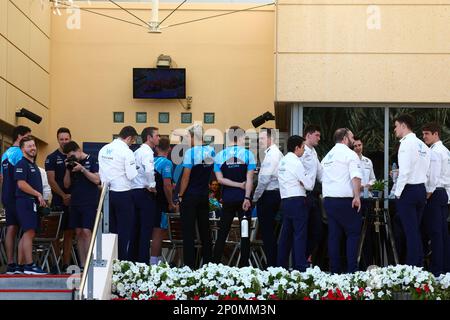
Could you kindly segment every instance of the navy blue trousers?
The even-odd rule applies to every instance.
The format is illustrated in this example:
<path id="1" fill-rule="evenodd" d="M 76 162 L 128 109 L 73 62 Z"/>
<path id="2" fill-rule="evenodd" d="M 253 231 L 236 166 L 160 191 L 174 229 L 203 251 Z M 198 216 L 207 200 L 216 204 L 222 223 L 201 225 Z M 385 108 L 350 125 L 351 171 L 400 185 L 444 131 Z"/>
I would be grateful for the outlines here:
<path id="1" fill-rule="evenodd" d="M 323 236 L 322 214 L 319 203 L 319 196 L 314 192 L 310 192 L 312 193 L 308 193 L 306 200 L 307 200 L 308 212 L 309 216 L 308 223 L 308 234 L 306 250 L 306 255 L 307 259 L 314 251 L 318 246 Z"/>
<path id="2" fill-rule="evenodd" d="M 275 266 L 277 257 L 277 241 L 275 233 L 275 218 L 280 208 L 280 204 L 281 200 L 279 190 L 274 190 L 270 191 L 264 191 L 262 195 L 257 202 L 257 212 L 259 227 L 260 228 L 263 242 L 263 247 L 267 260 L 267 266 Z"/>
<path id="3" fill-rule="evenodd" d="M 449 252 L 449 241 L 447 221 L 448 213 L 448 206 L 447 208 L 448 196 L 444 188 L 435 190 L 431 197 L 429 198 L 425 207 L 424 213 L 422 221 L 424 231 L 428 239 L 430 239 L 432 252 L 430 270 L 434 275 L 438 276 L 443 273 L 448 266 Z"/>
<path id="4" fill-rule="evenodd" d="M 134 236 L 135 216 L 135 211 L 132 190 L 120 192 L 110 191 L 109 195 L 110 197 L 110 232 L 118 234 L 118 259 L 121 260 L 133 261 L 136 244 Z"/>
<path id="5" fill-rule="evenodd" d="M 294 270 L 305 271 L 308 265 L 305 257 L 307 236 L 308 216 L 308 212 L 305 197 L 293 197 L 282 199 L 281 204 L 283 215 L 283 221 L 280 238 L 278 246 L 278 265 L 287 269 L 289 253 L 292 243 L 294 252 L 293 257 Z"/>
<path id="6" fill-rule="evenodd" d="M 145 263 L 149 263 L 150 259 L 150 239 L 151 241 L 156 211 L 156 201 L 154 195 L 146 189 L 133 189 L 132 193 L 135 210 L 135 224 L 133 229 L 134 241 L 135 244 L 132 259 L 135 261 Z"/>
<path id="7" fill-rule="evenodd" d="M 328 197 L 324 199 L 324 205 L 328 218 L 328 243 L 330 263 L 330 271 L 333 273 L 341 273 L 340 245 L 343 236 L 345 233 L 346 239 L 347 272 L 352 273 L 358 270 L 357 259 L 358 247 L 360 239 L 362 219 L 356 208 L 352 208 L 352 198 L 330 198 Z"/>
<path id="8" fill-rule="evenodd" d="M 420 228 L 422 217 L 426 202 L 426 190 L 424 184 L 409 185 L 409 184 L 405 186 L 399 199 L 397 199 L 397 204 L 396 206 L 399 219 L 406 238 L 406 259 L 405 264 L 419 267 L 423 265 L 423 249 Z"/>

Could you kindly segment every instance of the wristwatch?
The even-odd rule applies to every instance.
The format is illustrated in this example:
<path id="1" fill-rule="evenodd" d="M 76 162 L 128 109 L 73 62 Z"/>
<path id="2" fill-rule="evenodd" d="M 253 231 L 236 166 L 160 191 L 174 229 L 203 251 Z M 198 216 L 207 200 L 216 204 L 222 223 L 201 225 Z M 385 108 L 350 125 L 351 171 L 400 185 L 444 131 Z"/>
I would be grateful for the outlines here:
<path id="1" fill-rule="evenodd" d="M 251 202 L 252 202 L 252 198 L 250 197 L 245 197 L 245 199 L 250 201 Z"/>

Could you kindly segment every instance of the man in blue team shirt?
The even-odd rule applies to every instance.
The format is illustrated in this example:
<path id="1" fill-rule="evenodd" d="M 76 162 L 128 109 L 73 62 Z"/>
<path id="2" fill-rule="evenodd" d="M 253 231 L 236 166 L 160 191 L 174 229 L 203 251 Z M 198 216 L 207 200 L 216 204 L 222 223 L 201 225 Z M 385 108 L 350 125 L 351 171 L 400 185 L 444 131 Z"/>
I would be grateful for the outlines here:
<path id="1" fill-rule="evenodd" d="M 66 171 L 64 179 L 64 187 L 71 190 L 71 198 L 69 222 L 69 228 L 76 230 L 78 253 L 80 257 L 80 268 L 84 267 L 95 221 L 99 197 L 99 188 L 100 180 L 98 159 L 94 156 L 84 153 L 75 141 L 70 141 L 65 145 L 63 150 L 69 159 L 77 159 L 74 162 L 66 160 Z"/>
<path id="2" fill-rule="evenodd" d="M 203 131 L 200 126 L 196 126 L 189 131 L 191 142 L 191 148 L 186 151 L 183 160 L 183 171 L 181 179 L 179 195 L 180 209 L 183 231 L 183 246 L 184 264 L 194 269 L 195 254 L 194 245 L 196 229 L 194 224 L 197 222 L 202 248 L 203 264 L 207 264 L 211 261 L 212 251 L 212 246 L 209 227 L 209 182 L 213 171 L 214 155 L 214 149 L 208 146 L 203 146 Z"/>
<path id="3" fill-rule="evenodd" d="M 14 143 L 3 155 L 1 160 L 2 164 L 1 168 L 2 176 L 2 202 L 5 210 L 7 227 L 5 243 L 7 259 L 8 264 L 6 273 L 9 274 L 21 273 L 19 266 L 14 261 L 14 253 L 15 241 L 18 230 L 18 224 L 16 212 L 16 199 L 15 197 L 16 183 L 14 179 L 14 172 L 15 166 L 22 158 L 22 152 L 19 146 L 21 140 L 31 134 L 31 129 L 24 126 L 17 126 L 13 131 L 13 137 Z"/>
<path id="4" fill-rule="evenodd" d="M 47 156 L 45 163 L 45 169 L 47 173 L 48 181 L 52 190 L 52 208 L 56 211 L 63 211 L 63 218 L 61 227 L 64 232 L 63 255 L 63 271 L 67 268 L 71 261 L 72 244 L 73 236 L 73 230 L 68 226 L 69 216 L 69 208 L 71 196 L 70 194 L 70 190 L 64 188 L 64 177 L 66 168 L 65 165 L 66 156 L 63 152 L 64 145 L 71 141 L 71 134 L 69 129 L 62 127 L 57 130 L 57 140 L 60 147 Z M 58 251 L 58 245 L 55 241 L 56 251 Z"/>
<path id="5" fill-rule="evenodd" d="M 161 250 L 161 245 L 164 232 L 161 225 L 162 216 L 169 212 L 177 212 L 178 209 L 173 200 L 173 190 L 172 177 L 173 165 L 171 161 L 167 158 L 170 151 L 170 140 L 166 137 L 162 137 L 159 142 L 158 146 L 156 147 L 157 155 L 154 160 L 155 166 L 156 195 L 157 203 L 157 211 L 153 232 L 151 252 L 150 264 L 157 264 L 162 261 Z"/>
<path id="6" fill-rule="evenodd" d="M 244 266 L 248 265 L 250 249 L 250 242 L 249 238 L 250 234 L 251 204 L 251 194 L 253 186 L 253 177 L 256 166 L 256 162 L 253 153 L 243 147 L 245 139 L 245 132 L 237 126 L 232 126 L 228 131 L 227 136 L 232 145 L 218 153 L 215 158 L 214 169 L 217 179 L 223 186 L 222 201 L 223 199 L 223 214 L 220 221 L 219 232 L 214 251 L 214 261 L 220 264 L 223 253 L 225 242 L 235 215 L 237 214 L 242 226 L 242 219 L 245 217 L 247 221 L 248 230 L 241 230 L 241 235 L 246 232 L 247 236 L 241 237 L 241 257 L 239 262 L 239 266 Z"/>
<path id="7" fill-rule="evenodd" d="M 39 223 L 38 211 L 38 207 L 46 207 L 47 205 L 43 197 L 43 185 L 40 171 L 34 160 L 37 152 L 34 138 L 30 137 L 26 137 L 21 140 L 20 145 L 23 154 L 23 158 L 16 164 L 14 178 L 17 182 L 16 195 L 17 217 L 19 225 L 23 232 L 23 234 L 19 242 L 18 251 L 19 266 L 23 267 L 24 274 L 34 274 L 38 275 L 47 274 L 33 262 L 32 247 L 35 233 Z"/>

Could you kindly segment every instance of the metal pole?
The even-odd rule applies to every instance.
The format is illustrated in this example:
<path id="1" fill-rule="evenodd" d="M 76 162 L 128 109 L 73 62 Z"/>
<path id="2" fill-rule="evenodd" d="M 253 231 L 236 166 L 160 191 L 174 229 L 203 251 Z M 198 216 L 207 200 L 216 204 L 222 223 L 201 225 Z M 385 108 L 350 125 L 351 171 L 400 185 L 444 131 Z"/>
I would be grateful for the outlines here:
<path id="1" fill-rule="evenodd" d="M 87 288 L 87 299 L 89 300 L 93 300 L 93 289 L 94 285 L 93 268 L 93 263 L 90 263 L 88 267 L 89 268 L 88 272 L 88 276 L 87 283 L 88 281 Z M 81 294 L 83 294 L 82 291 Z M 92 256 L 92 253 L 91 254 Z"/>
<path id="2" fill-rule="evenodd" d="M 297 103 L 293 103 L 291 107 L 291 135 L 302 135 L 303 129 L 303 106 Z"/>
<path id="3" fill-rule="evenodd" d="M 389 108 L 387 105 L 384 109 L 384 179 L 385 181 L 389 181 L 389 133 L 390 135 L 389 126 Z M 387 197 L 389 194 L 389 188 L 388 184 L 385 184 L 384 192 L 385 196 L 384 207 L 386 209 L 388 209 L 389 203 L 387 199 Z"/>
<path id="4" fill-rule="evenodd" d="M 109 233 L 109 188 L 110 187 L 106 186 L 107 190 L 106 189 L 105 197 L 103 203 L 103 233 Z"/>

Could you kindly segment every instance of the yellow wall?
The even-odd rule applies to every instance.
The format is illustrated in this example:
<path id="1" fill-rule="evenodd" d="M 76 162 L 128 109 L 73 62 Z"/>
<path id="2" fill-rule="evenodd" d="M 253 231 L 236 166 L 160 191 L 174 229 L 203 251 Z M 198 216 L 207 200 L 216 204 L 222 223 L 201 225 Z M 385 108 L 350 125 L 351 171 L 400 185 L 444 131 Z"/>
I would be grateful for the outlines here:
<path id="1" fill-rule="evenodd" d="M 62 16 L 52 15 L 51 68 L 51 147 L 57 147 L 53 134 L 61 125 L 72 129 L 74 139 L 80 141 L 108 141 L 125 125 L 134 125 L 139 133 L 144 126 L 155 125 L 160 128 L 160 134 L 169 134 L 173 129 L 188 126 L 180 121 L 180 112 L 192 112 L 194 120 L 203 121 L 203 112 L 215 112 L 216 124 L 204 126 L 223 129 L 234 124 L 250 129 L 252 119 L 266 111 L 273 111 L 274 93 L 273 89 L 274 77 L 273 52 L 274 46 L 274 6 L 166 29 L 160 34 L 149 34 L 145 28 L 127 24 L 82 11 L 80 29 L 67 29 L 66 24 L 69 14 L 61 9 Z M 162 53 L 172 56 L 175 66 L 187 68 L 187 95 L 193 97 L 192 110 L 185 111 L 177 101 L 137 100 L 132 99 L 132 67 L 154 67 L 157 57 Z M 245 8 L 250 5 L 198 4 L 186 4 L 163 24 L 166 25 Z M 136 19 L 108 3 L 93 2 L 85 5 L 87 9 L 139 23 Z M 151 16 L 150 3 L 119 3 L 147 22 Z M 170 112 L 170 124 L 158 124 L 158 113 L 162 111 Z M 160 4 L 160 18 L 165 17 L 177 4 Z M 125 124 L 113 122 L 113 111 L 125 111 Z M 147 124 L 135 124 L 135 112 L 147 112 Z"/>
<path id="2" fill-rule="evenodd" d="M 27 0 L 0 0 L 0 119 L 12 127 L 20 124 L 29 126 L 35 136 L 45 143 L 48 139 L 50 100 L 50 7 L 47 1 Z M 43 117 L 43 121 L 38 125 L 24 118 L 16 119 L 15 114 L 16 110 L 23 107 Z"/>
<path id="3" fill-rule="evenodd" d="M 276 71 L 276 101 L 343 102 L 431 102 L 450 102 L 450 26 L 450 0 L 443 0 L 279 0 L 277 14 Z M 367 27 L 367 22 L 373 22 L 374 12 L 368 5 L 376 5 L 375 10 L 379 10 L 381 21 L 380 29 Z"/>

